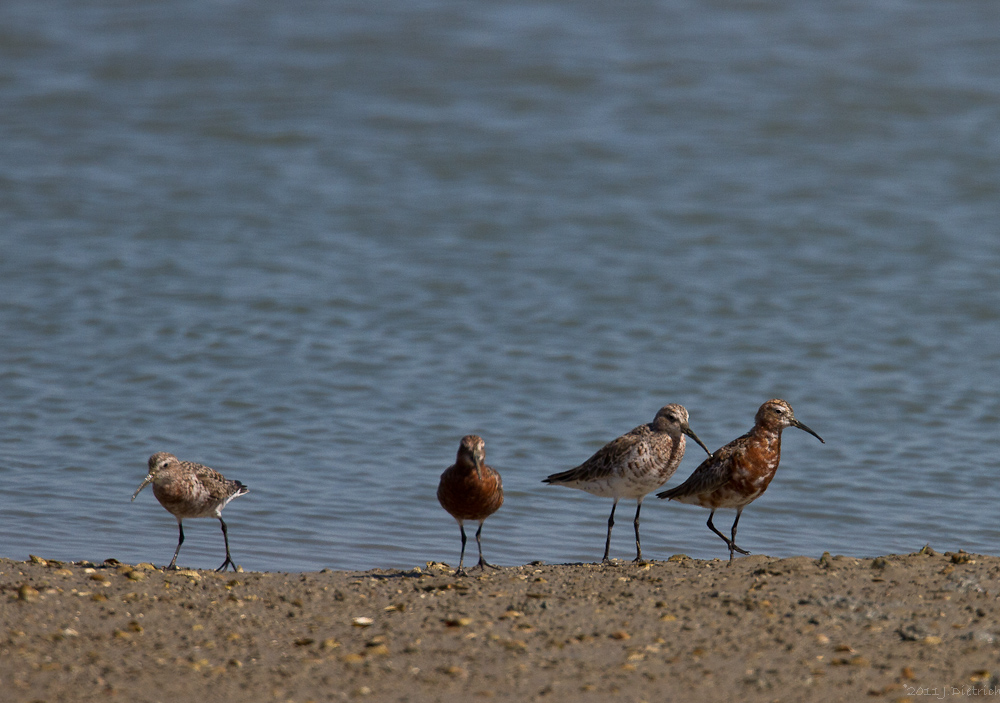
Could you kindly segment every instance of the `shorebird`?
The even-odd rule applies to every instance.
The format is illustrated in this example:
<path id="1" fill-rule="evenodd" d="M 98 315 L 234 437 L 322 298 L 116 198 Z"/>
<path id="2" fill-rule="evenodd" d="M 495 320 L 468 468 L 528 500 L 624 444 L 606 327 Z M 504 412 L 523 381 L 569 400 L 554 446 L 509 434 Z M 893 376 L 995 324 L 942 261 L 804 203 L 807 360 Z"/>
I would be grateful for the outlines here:
<path id="1" fill-rule="evenodd" d="M 221 511 L 232 499 L 247 493 L 249 489 L 239 481 L 225 479 L 219 472 L 200 464 L 179 460 L 171 453 L 159 452 L 152 455 L 148 462 L 149 472 L 132 497 L 133 502 L 146 485 L 153 483 L 153 493 L 161 505 L 176 518 L 179 530 L 179 538 L 172 561 L 166 569 L 176 569 L 177 556 L 184 539 L 182 519 L 213 517 L 218 518 L 223 532 L 226 550 L 226 559 L 216 571 L 224 571 L 229 565 L 236 571 L 236 566 L 232 561 L 229 548 L 227 527 L 221 516 Z"/>
<path id="2" fill-rule="evenodd" d="M 685 449 L 685 434 L 691 437 L 709 454 L 708 449 L 690 428 L 688 412 L 682 405 L 670 404 L 660 409 L 652 422 L 638 427 L 608 443 L 585 462 L 575 468 L 548 476 L 542 482 L 576 488 L 598 496 L 613 498 L 613 503 L 608 522 L 605 550 L 602 563 L 608 563 L 611 534 L 618 501 L 622 498 L 635 498 L 637 502 L 634 524 L 637 553 L 635 562 L 642 562 L 639 529 L 639 518 L 642 502 L 646 494 L 664 485 L 675 472 L 682 459 Z"/>
<path id="3" fill-rule="evenodd" d="M 443 508 L 455 518 L 460 527 L 462 544 L 459 567 L 455 575 L 464 575 L 464 553 L 467 539 L 464 527 L 464 520 L 476 520 L 480 524 L 475 534 L 479 553 L 478 567 L 498 568 L 484 561 L 481 545 L 481 533 L 484 520 L 502 506 L 504 498 L 501 478 L 498 472 L 485 464 L 485 442 L 479 435 L 466 435 L 461 441 L 457 454 L 456 462 L 442 473 L 437 493 L 438 500 Z"/>
<path id="4" fill-rule="evenodd" d="M 773 399 L 764 403 L 756 413 L 754 427 L 747 433 L 717 450 L 697 468 L 685 482 L 676 487 L 657 494 L 658 498 L 675 500 L 685 503 L 699 505 L 711 510 L 706 526 L 725 541 L 730 553 L 730 563 L 735 551 L 745 555 L 750 553 L 735 544 L 737 526 L 743 509 L 763 494 L 774 476 L 780 460 L 781 431 L 787 427 L 796 427 L 811 434 L 824 443 L 818 434 L 795 418 L 791 406 L 783 400 Z M 731 538 L 727 538 L 712 524 L 715 511 L 720 508 L 735 508 L 737 512 L 731 531 Z"/>

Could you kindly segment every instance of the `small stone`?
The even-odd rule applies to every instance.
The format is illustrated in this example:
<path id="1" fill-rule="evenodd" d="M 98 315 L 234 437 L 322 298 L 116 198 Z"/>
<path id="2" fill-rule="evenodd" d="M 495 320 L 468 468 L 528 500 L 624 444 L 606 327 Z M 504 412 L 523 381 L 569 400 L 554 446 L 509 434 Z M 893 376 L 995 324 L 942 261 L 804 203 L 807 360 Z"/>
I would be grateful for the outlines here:
<path id="1" fill-rule="evenodd" d="M 31 563 L 37 564 L 43 566 L 48 566 L 48 561 L 35 555 L 29 555 L 29 560 L 30 558 Z"/>
<path id="2" fill-rule="evenodd" d="M 354 627 L 365 628 L 371 626 L 374 622 L 372 618 L 368 617 L 356 617 L 352 620 L 352 624 Z"/>
<path id="3" fill-rule="evenodd" d="M 620 630 L 610 634 L 609 637 L 616 640 L 626 640 L 630 639 L 630 635 L 626 632 L 622 630 Z"/>
<path id="4" fill-rule="evenodd" d="M 36 602 L 40 599 L 39 591 L 33 588 L 27 584 L 23 584 L 18 590 L 18 599 L 25 602 Z"/>

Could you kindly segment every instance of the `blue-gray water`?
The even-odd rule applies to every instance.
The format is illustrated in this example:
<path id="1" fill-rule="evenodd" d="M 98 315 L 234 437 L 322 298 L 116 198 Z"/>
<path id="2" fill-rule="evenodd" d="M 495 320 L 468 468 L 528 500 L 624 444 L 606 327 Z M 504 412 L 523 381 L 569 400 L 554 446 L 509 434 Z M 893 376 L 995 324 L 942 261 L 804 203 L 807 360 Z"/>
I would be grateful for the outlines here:
<path id="1" fill-rule="evenodd" d="M 129 503 L 154 450 L 208 464 L 252 489 L 225 510 L 235 560 L 251 570 L 392 567 L 458 559 L 459 530 L 435 499 L 436 482 L 467 432 L 485 436 L 488 461 L 503 474 L 508 500 L 483 529 L 486 556 L 497 564 L 599 560 L 610 501 L 539 482 L 547 473 L 570 468 L 671 401 L 688 406 L 694 431 L 713 449 L 748 430 L 760 402 L 782 396 L 827 442 L 787 429 L 781 468 L 767 493 L 742 514 L 740 543 L 756 553 L 866 555 L 934 548 L 999 552 L 1000 391 L 1000 4 L 974 1 L 758 2 L 334 2 L 92 2 L 4 0 L 0 19 L 0 556 L 168 562 L 176 541 L 176 523 L 148 491 Z M 642 511 L 645 556 L 726 557 L 725 545 L 705 528 L 706 510 L 648 498 Z M 190 521 L 180 564 L 214 568 L 223 558 L 217 521 Z M 621 502 L 611 555 L 631 559 L 633 502 Z M 699 450 L 693 444 L 671 486 L 695 469 Z"/>

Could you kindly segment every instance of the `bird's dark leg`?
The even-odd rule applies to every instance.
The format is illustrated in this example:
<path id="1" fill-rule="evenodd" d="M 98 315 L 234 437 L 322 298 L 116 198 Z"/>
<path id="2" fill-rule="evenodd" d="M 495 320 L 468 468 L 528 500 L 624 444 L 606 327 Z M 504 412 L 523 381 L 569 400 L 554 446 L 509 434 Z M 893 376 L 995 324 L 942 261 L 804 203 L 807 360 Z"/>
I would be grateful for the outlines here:
<path id="1" fill-rule="evenodd" d="M 734 541 L 736 524 L 738 522 L 741 511 L 738 511 L 736 520 L 733 527 L 733 539 L 728 538 L 719 531 L 713 524 L 714 510 L 712 510 L 707 523 L 709 528 L 725 542 L 730 551 L 730 562 L 732 561 L 735 550 L 745 555 L 750 553 L 736 546 Z"/>
<path id="2" fill-rule="evenodd" d="M 637 508 L 634 519 L 634 527 L 637 551 L 637 555 L 633 562 L 637 563 L 642 563 L 640 536 L 639 530 L 640 518 L 639 520 L 642 502 L 642 496 L 637 501 Z"/>
<path id="3" fill-rule="evenodd" d="M 610 563 L 609 556 L 610 542 L 612 529 L 614 525 L 614 517 L 617 504 L 619 498 L 615 498 L 611 512 L 608 521 L 606 544 L 604 555 L 602 561 L 604 564 Z"/>
<path id="4" fill-rule="evenodd" d="M 723 539 L 727 546 L 730 550 L 730 562 L 732 559 L 732 544 L 729 538 L 724 535 L 714 526 L 713 519 L 715 511 L 716 510 L 712 510 L 708 519 L 707 524 L 711 531 Z"/>
<path id="5" fill-rule="evenodd" d="M 173 570 L 177 569 L 176 562 L 179 551 L 184 540 L 184 534 L 181 520 L 178 518 L 179 538 L 172 561 L 166 568 L 168 570 Z"/>
<path id="6" fill-rule="evenodd" d="M 731 550 L 734 550 L 744 555 L 750 554 L 750 552 L 739 547 L 735 543 L 735 538 L 737 530 L 737 526 L 742 512 L 742 508 L 739 508 L 731 530 Z"/>
<path id="7" fill-rule="evenodd" d="M 216 571 L 220 572 L 226 570 L 228 566 L 232 566 L 234 571 L 236 571 L 236 565 L 232 562 L 230 552 L 228 541 L 228 536 L 226 523 L 222 519 L 220 515 L 219 519 L 224 537 L 226 552 L 226 558 L 223 563 Z"/>
<path id="8" fill-rule="evenodd" d="M 479 561 L 477 566 L 484 570 L 487 567 L 498 569 L 500 568 L 496 566 L 488 563 L 485 560 L 482 553 L 481 542 L 481 532 L 483 524 L 481 520 L 476 533 L 476 539 L 479 552 Z"/>
<path id="9" fill-rule="evenodd" d="M 464 576 L 465 572 L 463 567 L 464 561 L 464 552 L 466 547 L 467 539 L 463 523 L 459 521 L 461 536 L 461 545 L 460 562 L 458 570 L 455 573 L 456 576 Z"/>

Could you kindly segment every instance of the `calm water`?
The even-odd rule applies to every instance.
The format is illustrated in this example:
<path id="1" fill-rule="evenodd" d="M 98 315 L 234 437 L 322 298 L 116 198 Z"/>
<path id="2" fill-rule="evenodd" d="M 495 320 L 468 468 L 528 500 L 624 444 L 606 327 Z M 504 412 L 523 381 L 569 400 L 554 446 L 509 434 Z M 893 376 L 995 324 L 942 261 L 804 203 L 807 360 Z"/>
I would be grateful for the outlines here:
<path id="1" fill-rule="evenodd" d="M 546 474 L 577 465 L 608 440 L 651 418 L 667 401 L 686 404 L 695 430 L 712 450 L 747 430 L 761 401 L 782 396 L 828 443 L 789 429 L 778 477 L 741 520 L 741 544 L 756 553 L 873 555 L 932 547 L 999 553 L 1000 382 L 1000 4 L 973 2 L 658 2 L 611 5 L 605 2 L 90 2 L 5 0 L 0 15 L 0 556 L 168 562 L 176 541 L 176 524 L 147 491 L 129 503 L 154 450 L 209 464 L 252 489 L 225 511 L 236 561 L 253 571 L 407 566 L 458 558 L 458 527 L 435 501 L 436 482 L 467 432 L 485 436 L 488 461 L 503 473 L 508 501 L 483 529 L 486 555 L 497 564 L 599 560 L 610 501 L 539 483 Z M 705 528 L 705 510 L 649 499 L 643 513 L 646 556 L 725 557 L 724 544 Z M 190 521 L 181 564 L 214 568 L 223 558 L 217 522 Z M 611 555 L 632 558 L 632 502 L 622 502 Z M 699 462 L 692 450 L 670 485 L 685 478 Z"/>

